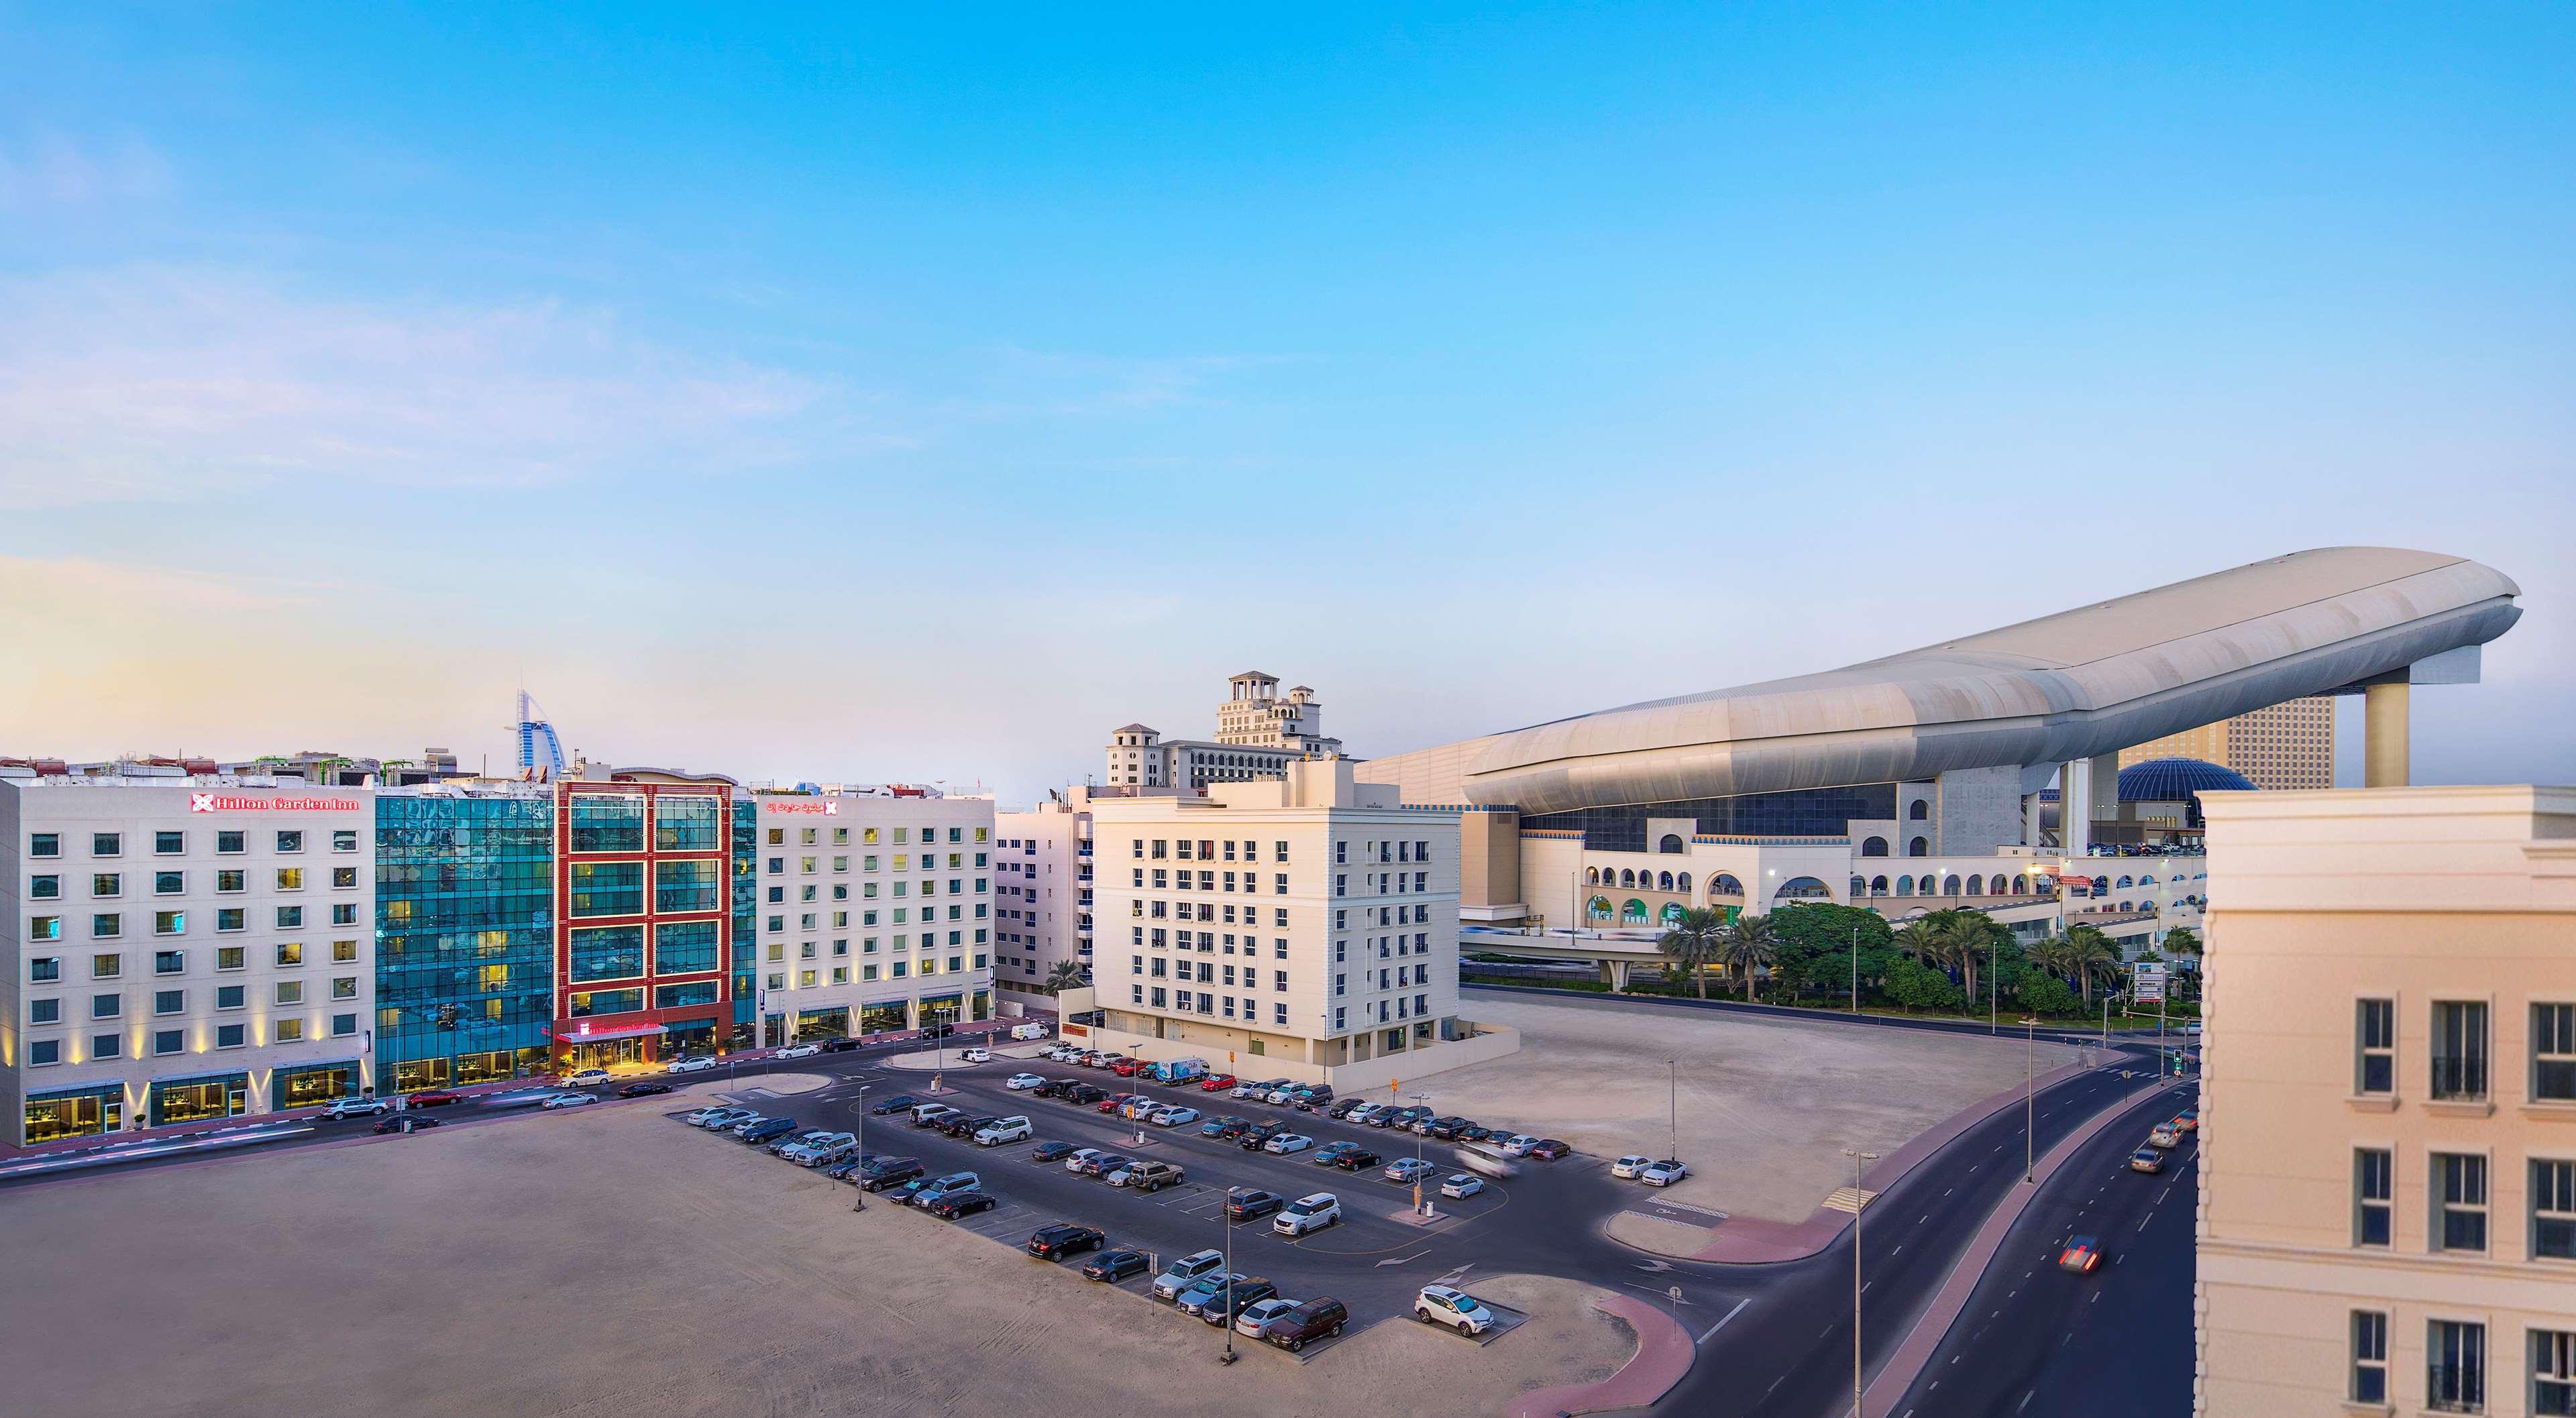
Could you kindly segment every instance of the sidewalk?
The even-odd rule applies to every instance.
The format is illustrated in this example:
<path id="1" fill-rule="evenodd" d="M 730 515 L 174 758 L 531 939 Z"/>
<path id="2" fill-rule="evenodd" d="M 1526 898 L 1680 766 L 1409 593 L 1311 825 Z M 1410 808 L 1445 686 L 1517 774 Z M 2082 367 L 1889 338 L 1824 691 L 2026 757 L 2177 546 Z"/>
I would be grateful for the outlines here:
<path id="1" fill-rule="evenodd" d="M 1639 1338 L 1637 1354 L 1607 1378 L 1596 1382 L 1540 1388 L 1523 1394 L 1505 1410 L 1506 1418 L 1550 1418 L 1646 1407 L 1656 1402 L 1687 1373 L 1697 1353 L 1690 1335 L 1668 1312 L 1633 1296 L 1605 1294 L 1595 1300 L 1595 1307 L 1626 1322 Z"/>

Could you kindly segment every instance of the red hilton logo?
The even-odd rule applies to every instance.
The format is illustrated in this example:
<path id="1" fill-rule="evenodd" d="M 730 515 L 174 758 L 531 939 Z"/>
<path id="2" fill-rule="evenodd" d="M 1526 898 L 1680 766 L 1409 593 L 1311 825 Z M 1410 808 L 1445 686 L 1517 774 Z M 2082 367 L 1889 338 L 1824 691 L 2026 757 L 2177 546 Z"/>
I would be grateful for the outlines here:
<path id="1" fill-rule="evenodd" d="M 764 810 L 775 813 L 809 815 L 817 814 L 829 816 L 838 815 L 838 802 L 818 802 L 796 802 L 790 803 L 776 802 L 764 803 Z"/>

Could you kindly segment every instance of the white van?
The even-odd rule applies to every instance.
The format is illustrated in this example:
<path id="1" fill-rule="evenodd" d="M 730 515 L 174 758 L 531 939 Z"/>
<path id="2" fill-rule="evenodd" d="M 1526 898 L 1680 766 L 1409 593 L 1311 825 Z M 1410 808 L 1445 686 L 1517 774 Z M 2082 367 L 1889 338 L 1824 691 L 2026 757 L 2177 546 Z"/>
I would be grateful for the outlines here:
<path id="1" fill-rule="evenodd" d="M 1010 1037 L 1015 1040 L 1033 1040 L 1047 1038 L 1048 1028 L 1042 1021 L 1012 1026 Z"/>

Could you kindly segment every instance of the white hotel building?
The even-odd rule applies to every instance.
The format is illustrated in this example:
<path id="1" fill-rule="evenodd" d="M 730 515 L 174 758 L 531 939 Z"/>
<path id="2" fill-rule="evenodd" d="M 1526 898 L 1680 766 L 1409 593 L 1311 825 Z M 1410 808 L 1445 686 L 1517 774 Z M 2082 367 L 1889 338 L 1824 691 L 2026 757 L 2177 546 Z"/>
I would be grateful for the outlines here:
<path id="1" fill-rule="evenodd" d="M 756 984 L 762 1044 L 914 1028 L 930 1022 L 977 1020 L 992 1017 L 994 802 L 989 796 L 929 796 L 925 790 L 832 787 L 816 793 L 756 792 Z"/>
<path id="2" fill-rule="evenodd" d="M 145 764 L 126 764 L 96 777 L 0 766 L 0 1077 L 1 1138 L 21 1144 L 309 1106 L 370 1088 L 374 1008 L 374 792 Z"/>
<path id="3" fill-rule="evenodd" d="M 1048 983 L 1059 963 L 1071 962 L 1087 971 L 1093 962 L 1094 824 L 1086 789 L 1075 788 L 1026 812 L 1000 812 L 995 819 L 995 977 L 1000 989 L 1036 993 Z"/>

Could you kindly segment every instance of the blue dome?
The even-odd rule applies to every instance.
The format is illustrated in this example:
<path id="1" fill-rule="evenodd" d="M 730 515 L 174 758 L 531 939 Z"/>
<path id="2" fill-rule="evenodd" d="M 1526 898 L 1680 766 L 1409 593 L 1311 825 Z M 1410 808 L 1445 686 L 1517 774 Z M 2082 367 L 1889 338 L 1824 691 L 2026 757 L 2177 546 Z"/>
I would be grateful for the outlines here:
<path id="1" fill-rule="evenodd" d="M 2207 761 L 2178 757 L 2150 760 L 2119 771 L 2117 788 L 2119 801 L 2174 802 L 2192 801 L 2203 791 L 2252 791 L 2255 785 L 2235 771 Z"/>

